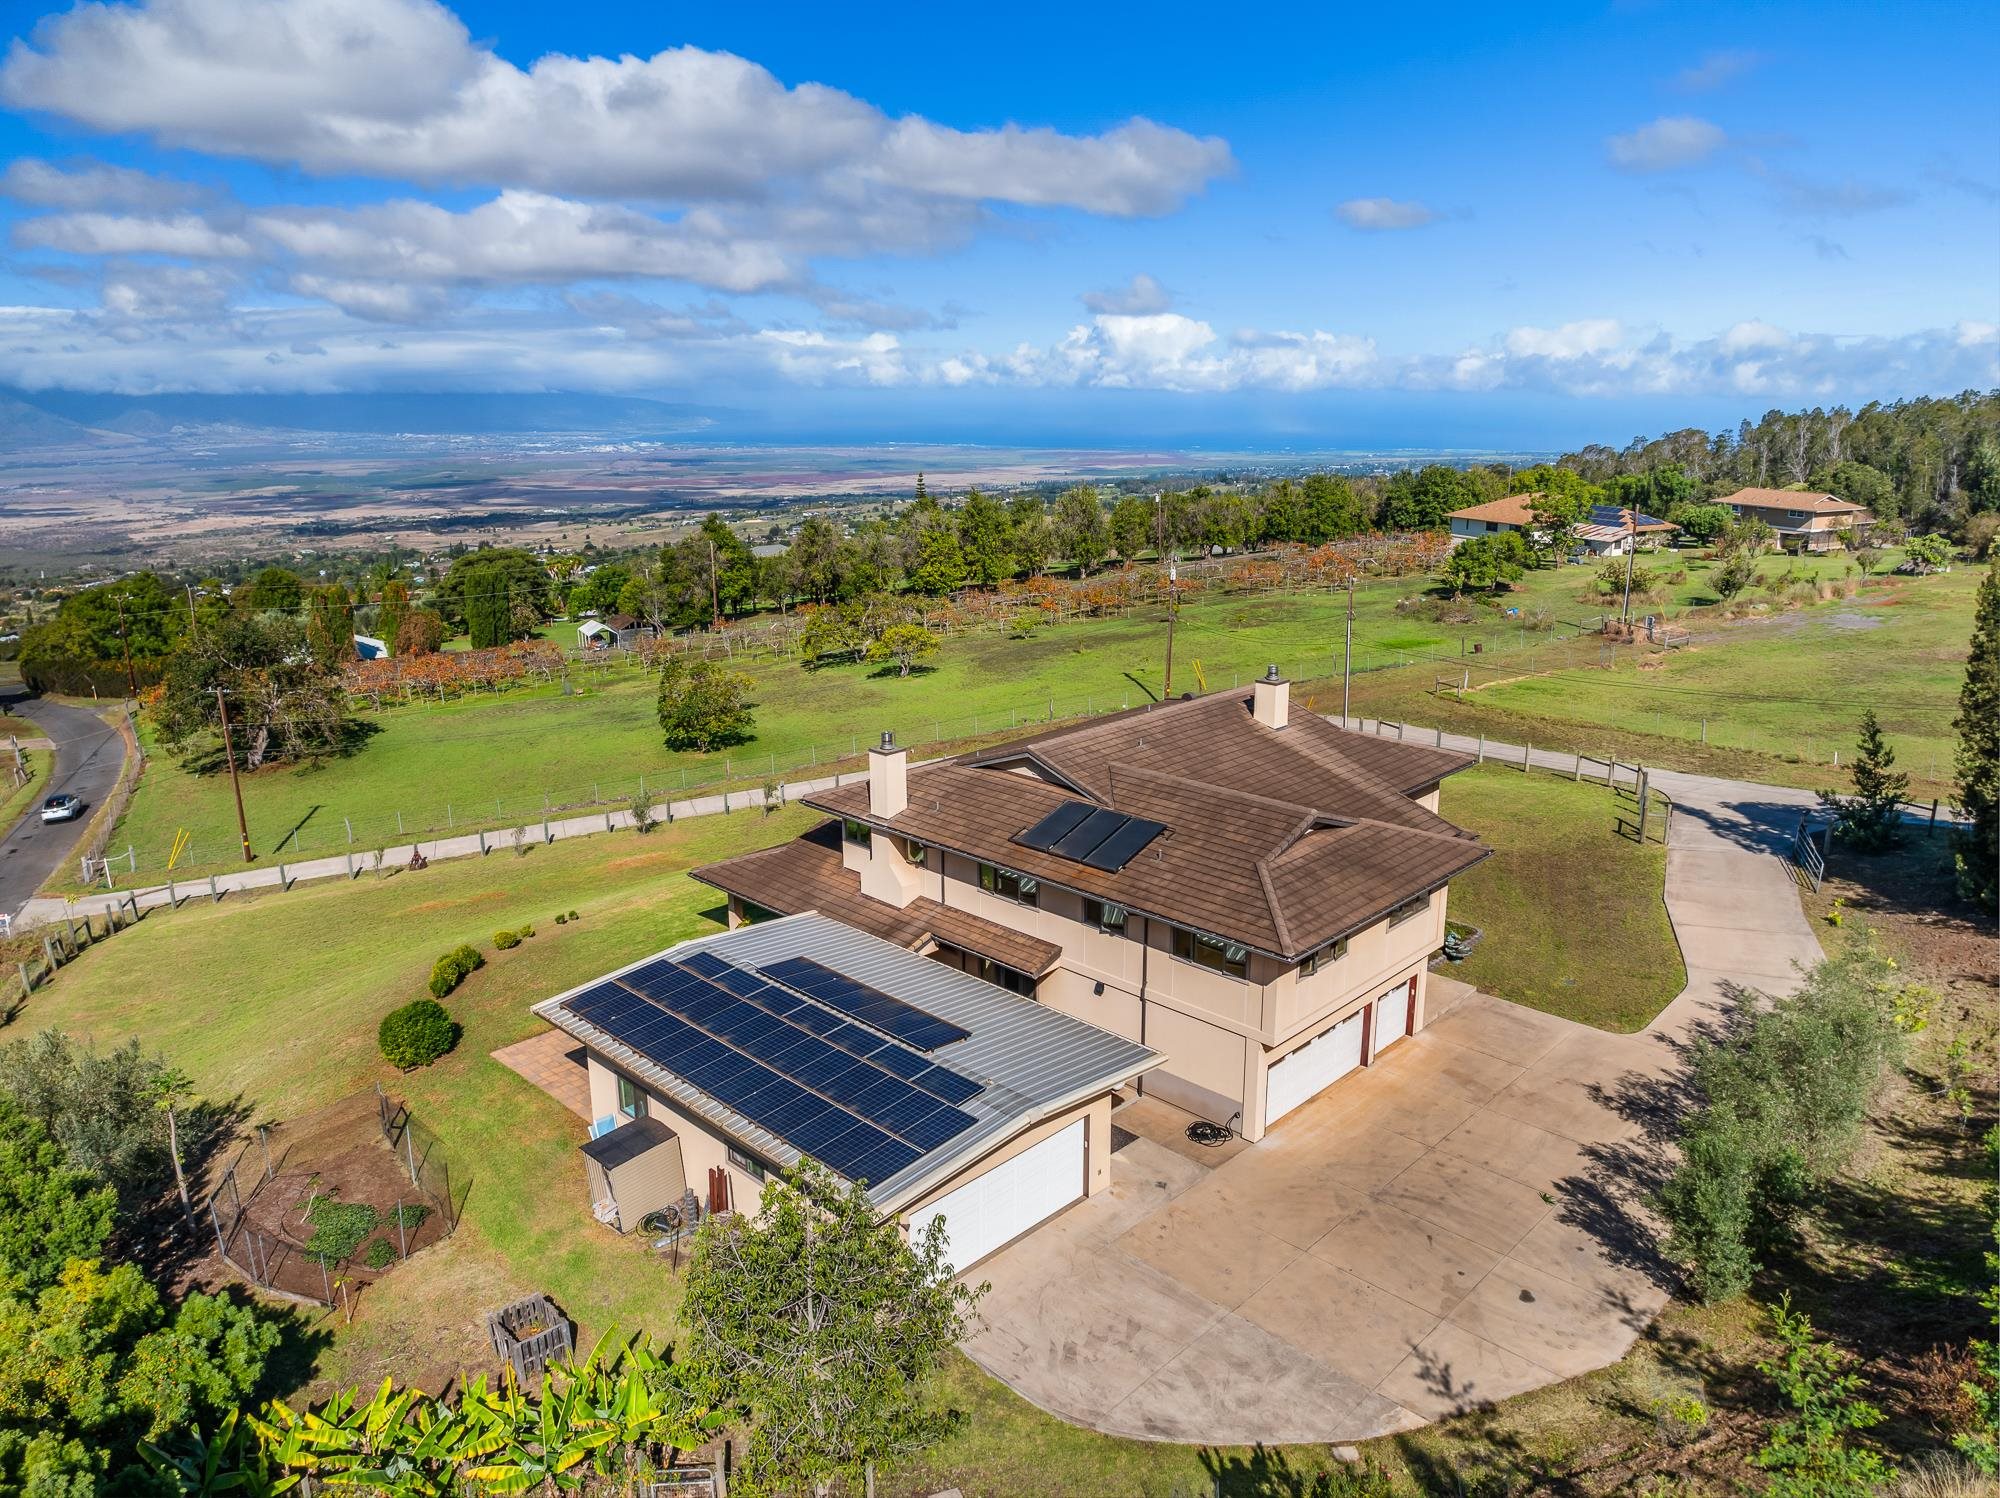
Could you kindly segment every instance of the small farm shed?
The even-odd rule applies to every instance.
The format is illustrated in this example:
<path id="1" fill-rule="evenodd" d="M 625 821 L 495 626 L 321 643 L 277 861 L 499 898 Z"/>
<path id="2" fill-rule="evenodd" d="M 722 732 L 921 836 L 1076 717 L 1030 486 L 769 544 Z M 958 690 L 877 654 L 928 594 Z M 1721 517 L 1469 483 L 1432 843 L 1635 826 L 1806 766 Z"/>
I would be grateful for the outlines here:
<path id="1" fill-rule="evenodd" d="M 586 1142 L 581 1148 L 586 1161 L 594 1215 L 623 1233 L 632 1230 L 647 1214 L 680 1201 L 687 1185 L 680 1141 L 673 1131 L 657 1118 L 645 1115 Z"/>

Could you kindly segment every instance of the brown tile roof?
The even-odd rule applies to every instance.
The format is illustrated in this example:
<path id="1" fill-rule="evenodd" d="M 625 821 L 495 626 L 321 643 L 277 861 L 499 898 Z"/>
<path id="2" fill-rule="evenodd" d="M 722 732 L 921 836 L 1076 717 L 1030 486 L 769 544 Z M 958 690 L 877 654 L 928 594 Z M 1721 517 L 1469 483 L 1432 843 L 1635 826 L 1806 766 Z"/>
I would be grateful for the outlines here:
<path id="1" fill-rule="evenodd" d="M 1525 526 L 1533 520 L 1533 504 L 1543 496 L 1540 490 L 1502 497 L 1450 512 L 1446 518 L 1490 521 Z"/>
<path id="2" fill-rule="evenodd" d="M 837 823 L 829 822 L 793 841 L 692 870 L 693 878 L 784 916 L 813 910 L 912 950 L 934 940 L 966 950 L 1036 978 L 1046 972 L 1061 955 L 1061 947 L 924 897 L 901 909 L 861 894 L 859 875 L 843 867 Z"/>
<path id="3" fill-rule="evenodd" d="M 1408 798 L 1473 763 L 1473 756 L 1347 731 L 1294 701 L 1287 728 L 1277 733 L 1255 723 L 1249 693 L 1218 693 L 1204 698 L 1156 705 L 1018 740 L 967 756 L 967 764 L 1003 766 L 1026 759 L 1057 780 L 1073 785 L 1090 800 L 1107 800 L 1111 765 L 1149 767 L 1210 785 L 1279 797 L 1290 804 L 1427 828 L 1456 831 Z"/>
<path id="4" fill-rule="evenodd" d="M 1426 786 L 1470 757 L 1382 741 L 1400 757 L 1360 749 L 1370 742 L 1303 711 L 1278 733 L 1254 723 L 1247 696 L 1225 694 L 1056 732 L 970 757 L 911 769 L 907 810 L 888 820 L 870 817 L 864 782 L 807 798 L 809 804 L 1107 901 L 1284 957 L 1296 956 L 1378 919 L 1400 903 L 1437 887 L 1487 855 L 1486 847 L 1417 804 L 1363 760 L 1401 767 L 1403 777 Z M 1164 823 L 1169 829 L 1119 871 L 1106 872 L 1012 841 L 1056 806 L 1080 798 Z M 1003 769 L 1026 764 L 1062 784 Z"/>
<path id="5" fill-rule="evenodd" d="M 1755 487 L 1746 487 L 1723 499 L 1720 503 L 1758 508 L 1776 508 L 1805 511 L 1811 514 L 1831 514 L 1865 512 L 1866 506 L 1830 494 Z"/>

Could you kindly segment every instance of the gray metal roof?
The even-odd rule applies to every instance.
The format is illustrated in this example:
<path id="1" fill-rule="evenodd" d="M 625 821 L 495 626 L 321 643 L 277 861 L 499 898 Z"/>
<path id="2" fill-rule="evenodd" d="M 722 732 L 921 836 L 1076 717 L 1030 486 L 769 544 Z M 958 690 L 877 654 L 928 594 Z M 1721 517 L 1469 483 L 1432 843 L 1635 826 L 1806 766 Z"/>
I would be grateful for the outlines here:
<path id="1" fill-rule="evenodd" d="M 806 957 L 963 1028 L 968 1037 L 930 1052 L 931 1059 L 983 1084 L 981 1092 L 962 1106 L 978 1123 L 868 1192 L 887 1211 L 915 1197 L 921 1190 L 1065 1106 L 1129 1080 L 1165 1060 L 1162 1054 L 817 913 L 806 913 L 676 944 L 534 1006 L 533 1011 L 648 1082 L 662 1095 L 767 1158 L 789 1166 L 801 1151 L 569 1011 L 564 1002 L 604 981 L 665 957 L 679 961 L 700 950 L 752 969 L 789 957 Z"/>

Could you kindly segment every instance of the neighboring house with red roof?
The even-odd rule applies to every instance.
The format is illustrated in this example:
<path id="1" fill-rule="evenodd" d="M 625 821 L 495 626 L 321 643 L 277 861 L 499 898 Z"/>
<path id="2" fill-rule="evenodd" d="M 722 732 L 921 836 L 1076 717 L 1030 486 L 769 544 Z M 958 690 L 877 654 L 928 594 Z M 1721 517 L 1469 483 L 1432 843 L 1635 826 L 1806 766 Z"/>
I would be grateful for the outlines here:
<path id="1" fill-rule="evenodd" d="M 1592 506 L 1571 534 L 1579 559 L 1623 555 L 1629 549 L 1654 547 L 1669 537 L 1680 527 L 1646 514 L 1612 506 Z M 1513 531 L 1526 534 L 1533 545 L 1547 546 L 1549 537 L 1535 522 L 1535 506 L 1544 497 L 1539 490 L 1509 496 L 1453 511 L 1448 517 L 1453 546 L 1476 537 Z"/>
<path id="2" fill-rule="evenodd" d="M 1436 814 L 1440 780 L 1472 763 L 1472 756 L 1345 731 L 1314 712 L 1291 713 L 1290 686 L 1273 672 L 1251 690 L 1161 704 L 917 767 L 890 741 L 870 753 L 868 778 L 804 798 L 833 819 L 793 842 L 694 870 L 694 877 L 727 893 L 731 924 L 814 911 L 981 977 L 1159 1053 L 1142 1091 L 1258 1140 L 1270 1124 L 1425 1023 L 1428 964 L 1444 942 L 1447 884 L 1490 850 Z"/>
<path id="3" fill-rule="evenodd" d="M 1720 501 L 1740 517 L 1763 521 L 1775 532 L 1779 546 L 1786 551 L 1822 552 L 1844 549 L 1848 534 L 1860 535 L 1876 524 L 1872 513 L 1864 506 L 1829 493 L 1746 487 Z"/>

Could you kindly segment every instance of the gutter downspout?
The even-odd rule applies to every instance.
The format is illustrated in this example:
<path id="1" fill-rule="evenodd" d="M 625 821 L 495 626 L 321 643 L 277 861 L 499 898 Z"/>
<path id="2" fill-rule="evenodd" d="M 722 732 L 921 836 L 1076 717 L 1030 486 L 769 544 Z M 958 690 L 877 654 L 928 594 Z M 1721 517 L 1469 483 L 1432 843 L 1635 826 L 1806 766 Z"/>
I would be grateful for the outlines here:
<path id="1" fill-rule="evenodd" d="M 1140 993 L 1141 1007 L 1141 1033 L 1138 1043 L 1143 1047 L 1147 1045 L 1146 1033 L 1149 1008 L 1148 985 L 1150 948 L 1151 916 L 1141 916 L 1145 923 L 1145 938 L 1142 944 L 1142 972 Z M 1143 1074 L 1135 1082 L 1139 1095 L 1145 1095 Z"/>

